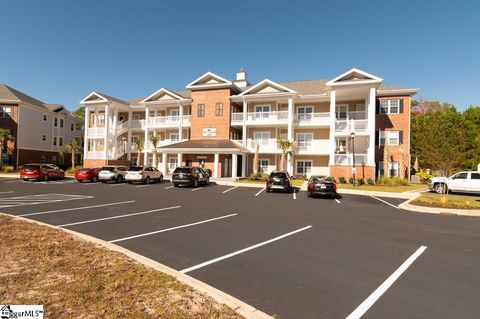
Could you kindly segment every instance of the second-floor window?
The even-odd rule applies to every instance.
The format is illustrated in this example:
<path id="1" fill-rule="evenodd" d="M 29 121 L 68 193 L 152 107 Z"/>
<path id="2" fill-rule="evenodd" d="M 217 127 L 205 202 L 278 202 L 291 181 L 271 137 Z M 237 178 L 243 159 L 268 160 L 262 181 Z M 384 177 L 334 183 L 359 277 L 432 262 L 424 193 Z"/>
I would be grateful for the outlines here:
<path id="1" fill-rule="evenodd" d="M 311 133 L 301 133 L 297 134 L 297 145 L 301 147 L 310 146 L 313 138 L 313 134 Z"/>
<path id="2" fill-rule="evenodd" d="M 178 141 L 179 139 L 179 134 L 177 133 L 171 133 L 170 132 L 169 137 L 172 142 Z"/>
<path id="3" fill-rule="evenodd" d="M 64 126 L 64 120 L 62 119 L 60 119 L 60 127 L 63 128 Z"/>
<path id="4" fill-rule="evenodd" d="M 268 132 L 255 132 L 254 135 L 254 140 L 261 145 L 265 145 L 268 144 L 268 141 L 270 137 L 270 133 Z"/>
<path id="5" fill-rule="evenodd" d="M 47 121 L 47 115 L 43 115 L 43 121 Z"/>
<path id="6" fill-rule="evenodd" d="M 58 118 L 54 118 L 54 127 L 57 127 L 58 125 Z"/>
<path id="7" fill-rule="evenodd" d="M 205 115 L 205 105 L 203 104 L 198 104 L 197 109 L 197 117 L 204 117 Z"/>
<path id="8" fill-rule="evenodd" d="M 57 137 L 53 137 L 53 146 L 56 146 L 57 144 Z"/>
<path id="9" fill-rule="evenodd" d="M 399 114 L 400 112 L 400 100 L 398 99 L 382 99 L 381 101 L 380 99 L 380 104 L 379 113 L 382 114 Z"/>
<path id="10" fill-rule="evenodd" d="M 105 123 L 105 115 L 104 113 L 100 113 L 99 115 L 98 113 L 98 124 L 100 124 L 104 125 Z"/>
<path id="11" fill-rule="evenodd" d="M 297 111 L 298 115 L 298 119 L 310 119 L 312 116 L 313 111 L 313 107 L 311 106 L 300 106 L 302 107 L 298 107 Z"/>
<path id="12" fill-rule="evenodd" d="M 63 146 L 63 138 L 60 137 L 59 140 L 59 146 Z"/>
<path id="13" fill-rule="evenodd" d="M 42 141 L 46 141 L 46 135 L 42 135 Z"/>
<path id="14" fill-rule="evenodd" d="M 0 118 L 10 118 L 12 114 L 12 108 L 8 106 L 0 106 Z"/>
<path id="15" fill-rule="evenodd" d="M 221 102 L 217 102 L 215 106 L 215 115 L 218 116 L 223 116 L 223 103 Z"/>
<path id="16" fill-rule="evenodd" d="M 379 145 L 384 145 L 397 146 L 401 144 L 402 144 L 402 131 L 379 131 Z"/>
<path id="17" fill-rule="evenodd" d="M 70 126 L 70 130 L 73 131 L 74 130 L 74 126 L 73 122 Z"/>

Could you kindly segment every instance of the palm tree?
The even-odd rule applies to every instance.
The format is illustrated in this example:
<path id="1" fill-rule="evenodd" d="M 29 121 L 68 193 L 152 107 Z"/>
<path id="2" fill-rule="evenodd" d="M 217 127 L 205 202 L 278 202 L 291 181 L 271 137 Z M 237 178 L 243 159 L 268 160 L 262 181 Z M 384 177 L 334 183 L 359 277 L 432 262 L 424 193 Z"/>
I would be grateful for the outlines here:
<path id="1" fill-rule="evenodd" d="M 6 129 L 0 129 L 0 167 L 3 166 L 3 155 L 4 149 L 6 145 L 9 141 L 14 141 L 14 138 L 10 130 Z"/>
<path id="2" fill-rule="evenodd" d="M 73 139 L 70 144 L 66 145 L 66 148 L 69 153 L 71 153 L 71 157 L 72 169 L 73 171 L 75 168 L 75 158 L 77 153 L 79 153 L 81 148 L 79 143 L 77 139 Z"/>
<path id="3" fill-rule="evenodd" d="M 144 149 L 144 140 L 142 139 L 138 139 L 136 140 L 135 141 L 135 145 L 138 153 L 136 165 L 139 166 L 141 165 L 141 156 Z"/>
<path id="4" fill-rule="evenodd" d="M 154 135 L 150 137 L 150 140 L 152 144 L 153 148 L 152 161 L 152 165 L 153 167 L 157 167 L 157 146 L 159 141 L 159 137 L 155 135 Z"/>
<path id="5" fill-rule="evenodd" d="M 282 151 L 280 161 L 280 170 L 284 170 L 286 157 L 288 155 L 293 155 L 293 153 L 294 143 L 295 142 L 283 139 L 282 140 L 278 140 L 278 146 L 281 150 Z"/>
<path id="6" fill-rule="evenodd" d="M 253 161 L 253 169 L 255 176 L 257 176 L 259 171 L 259 145 L 257 142 L 255 145 L 255 151 Z"/>

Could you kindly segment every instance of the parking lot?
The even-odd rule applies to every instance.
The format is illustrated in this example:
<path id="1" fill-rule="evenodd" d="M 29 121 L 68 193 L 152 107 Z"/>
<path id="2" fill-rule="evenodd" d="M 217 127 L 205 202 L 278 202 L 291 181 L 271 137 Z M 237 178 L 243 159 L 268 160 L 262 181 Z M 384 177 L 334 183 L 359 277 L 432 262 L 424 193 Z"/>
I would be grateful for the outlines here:
<path id="1" fill-rule="evenodd" d="M 187 187 L 176 188 L 170 183 L 144 185 L 79 183 L 72 180 L 41 182 L 24 182 L 17 179 L 0 179 L 0 205 L 1 211 L 81 232 L 119 245 L 171 267 L 207 283 L 246 302 L 268 314 L 283 318 L 439 318 L 478 318 L 480 311 L 478 287 L 480 283 L 480 219 L 474 217 L 446 216 L 407 212 L 396 207 L 404 200 L 345 194 L 338 199 L 308 198 L 306 192 L 286 193 L 268 193 L 259 188 L 253 188 L 211 185 L 194 189 Z"/>

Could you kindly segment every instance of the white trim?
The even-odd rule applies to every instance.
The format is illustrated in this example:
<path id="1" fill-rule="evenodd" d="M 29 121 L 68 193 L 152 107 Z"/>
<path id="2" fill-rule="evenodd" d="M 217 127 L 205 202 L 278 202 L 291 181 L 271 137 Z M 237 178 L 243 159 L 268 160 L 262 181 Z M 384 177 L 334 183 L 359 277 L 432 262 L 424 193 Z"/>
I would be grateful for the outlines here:
<path id="1" fill-rule="evenodd" d="M 191 83 L 187 84 L 186 88 L 194 88 L 213 87 L 224 86 L 226 85 L 231 86 L 232 82 L 209 71 L 204 74 L 193 81 Z M 207 77 L 211 77 L 223 83 L 209 84 L 195 84 L 200 81 Z"/>
<path id="2" fill-rule="evenodd" d="M 239 94 L 238 96 L 243 96 L 254 90 L 263 85 L 266 84 L 273 87 L 284 91 L 288 93 L 297 93 L 297 92 L 285 86 L 279 84 L 268 79 L 265 79 L 260 82 L 246 90 Z"/>
<path id="3" fill-rule="evenodd" d="M 400 89 L 382 90 L 378 90 L 377 92 L 377 96 L 387 95 L 396 94 L 404 94 L 413 95 L 417 94 L 420 89 L 416 88 L 412 89 Z"/>
<path id="4" fill-rule="evenodd" d="M 153 102 L 157 102 L 155 101 L 148 101 L 152 98 L 158 94 L 162 92 L 172 97 L 177 100 L 186 100 L 186 99 L 171 91 L 167 89 L 163 88 L 161 88 L 150 95 L 146 98 L 141 101 L 140 103 Z"/>
<path id="5" fill-rule="evenodd" d="M 345 72 L 331 80 L 326 83 L 326 86 L 344 85 L 353 84 L 378 83 L 383 81 L 383 79 L 374 75 L 358 69 L 354 68 L 353 68 L 348 71 Z M 357 73 L 371 79 L 369 79 L 358 81 L 345 81 L 339 82 L 337 81 L 353 73 Z"/>
<path id="6" fill-rule="evenodd" d="M 100 94 L 94 91 L 93 91 L 82 100 L 79 102 L 82 104 L 90 104 L 104 102 L 102 103 L 108 102 L 108 100 Z M 100 100 L 90 101 L 87 100 L 92 96 L 96 96 L 101 99 Z"/>

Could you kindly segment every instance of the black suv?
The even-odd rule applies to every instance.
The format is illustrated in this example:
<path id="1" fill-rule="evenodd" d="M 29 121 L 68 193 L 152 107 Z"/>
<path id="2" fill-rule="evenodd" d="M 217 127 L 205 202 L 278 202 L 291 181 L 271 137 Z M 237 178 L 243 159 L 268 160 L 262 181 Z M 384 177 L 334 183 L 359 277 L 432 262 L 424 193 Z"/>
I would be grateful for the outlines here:
<path id="1" fill-rule="evenodd" d="M 266 188 L 267 192 L 271 192 L 273 190 L 283 190 L 288 192 L 292 192 L 293 191 L 293 187 L 291 182 L 291 178 L 288 172 L 279 171 L 275 171 L 270 174 L 266 184 Z"/>
<path id="2" fill-rule="evenodd" d="M 185 166 L 176 168 L 172 175 L 172 181 L 175 187 L 177 187 L 181 184 L 186 185 L 190 185 L 197 188 L 200 184 L 207 185 L 209 184 L 209 180 L 210 176 L 203 168 L 199 167 Z"/>

